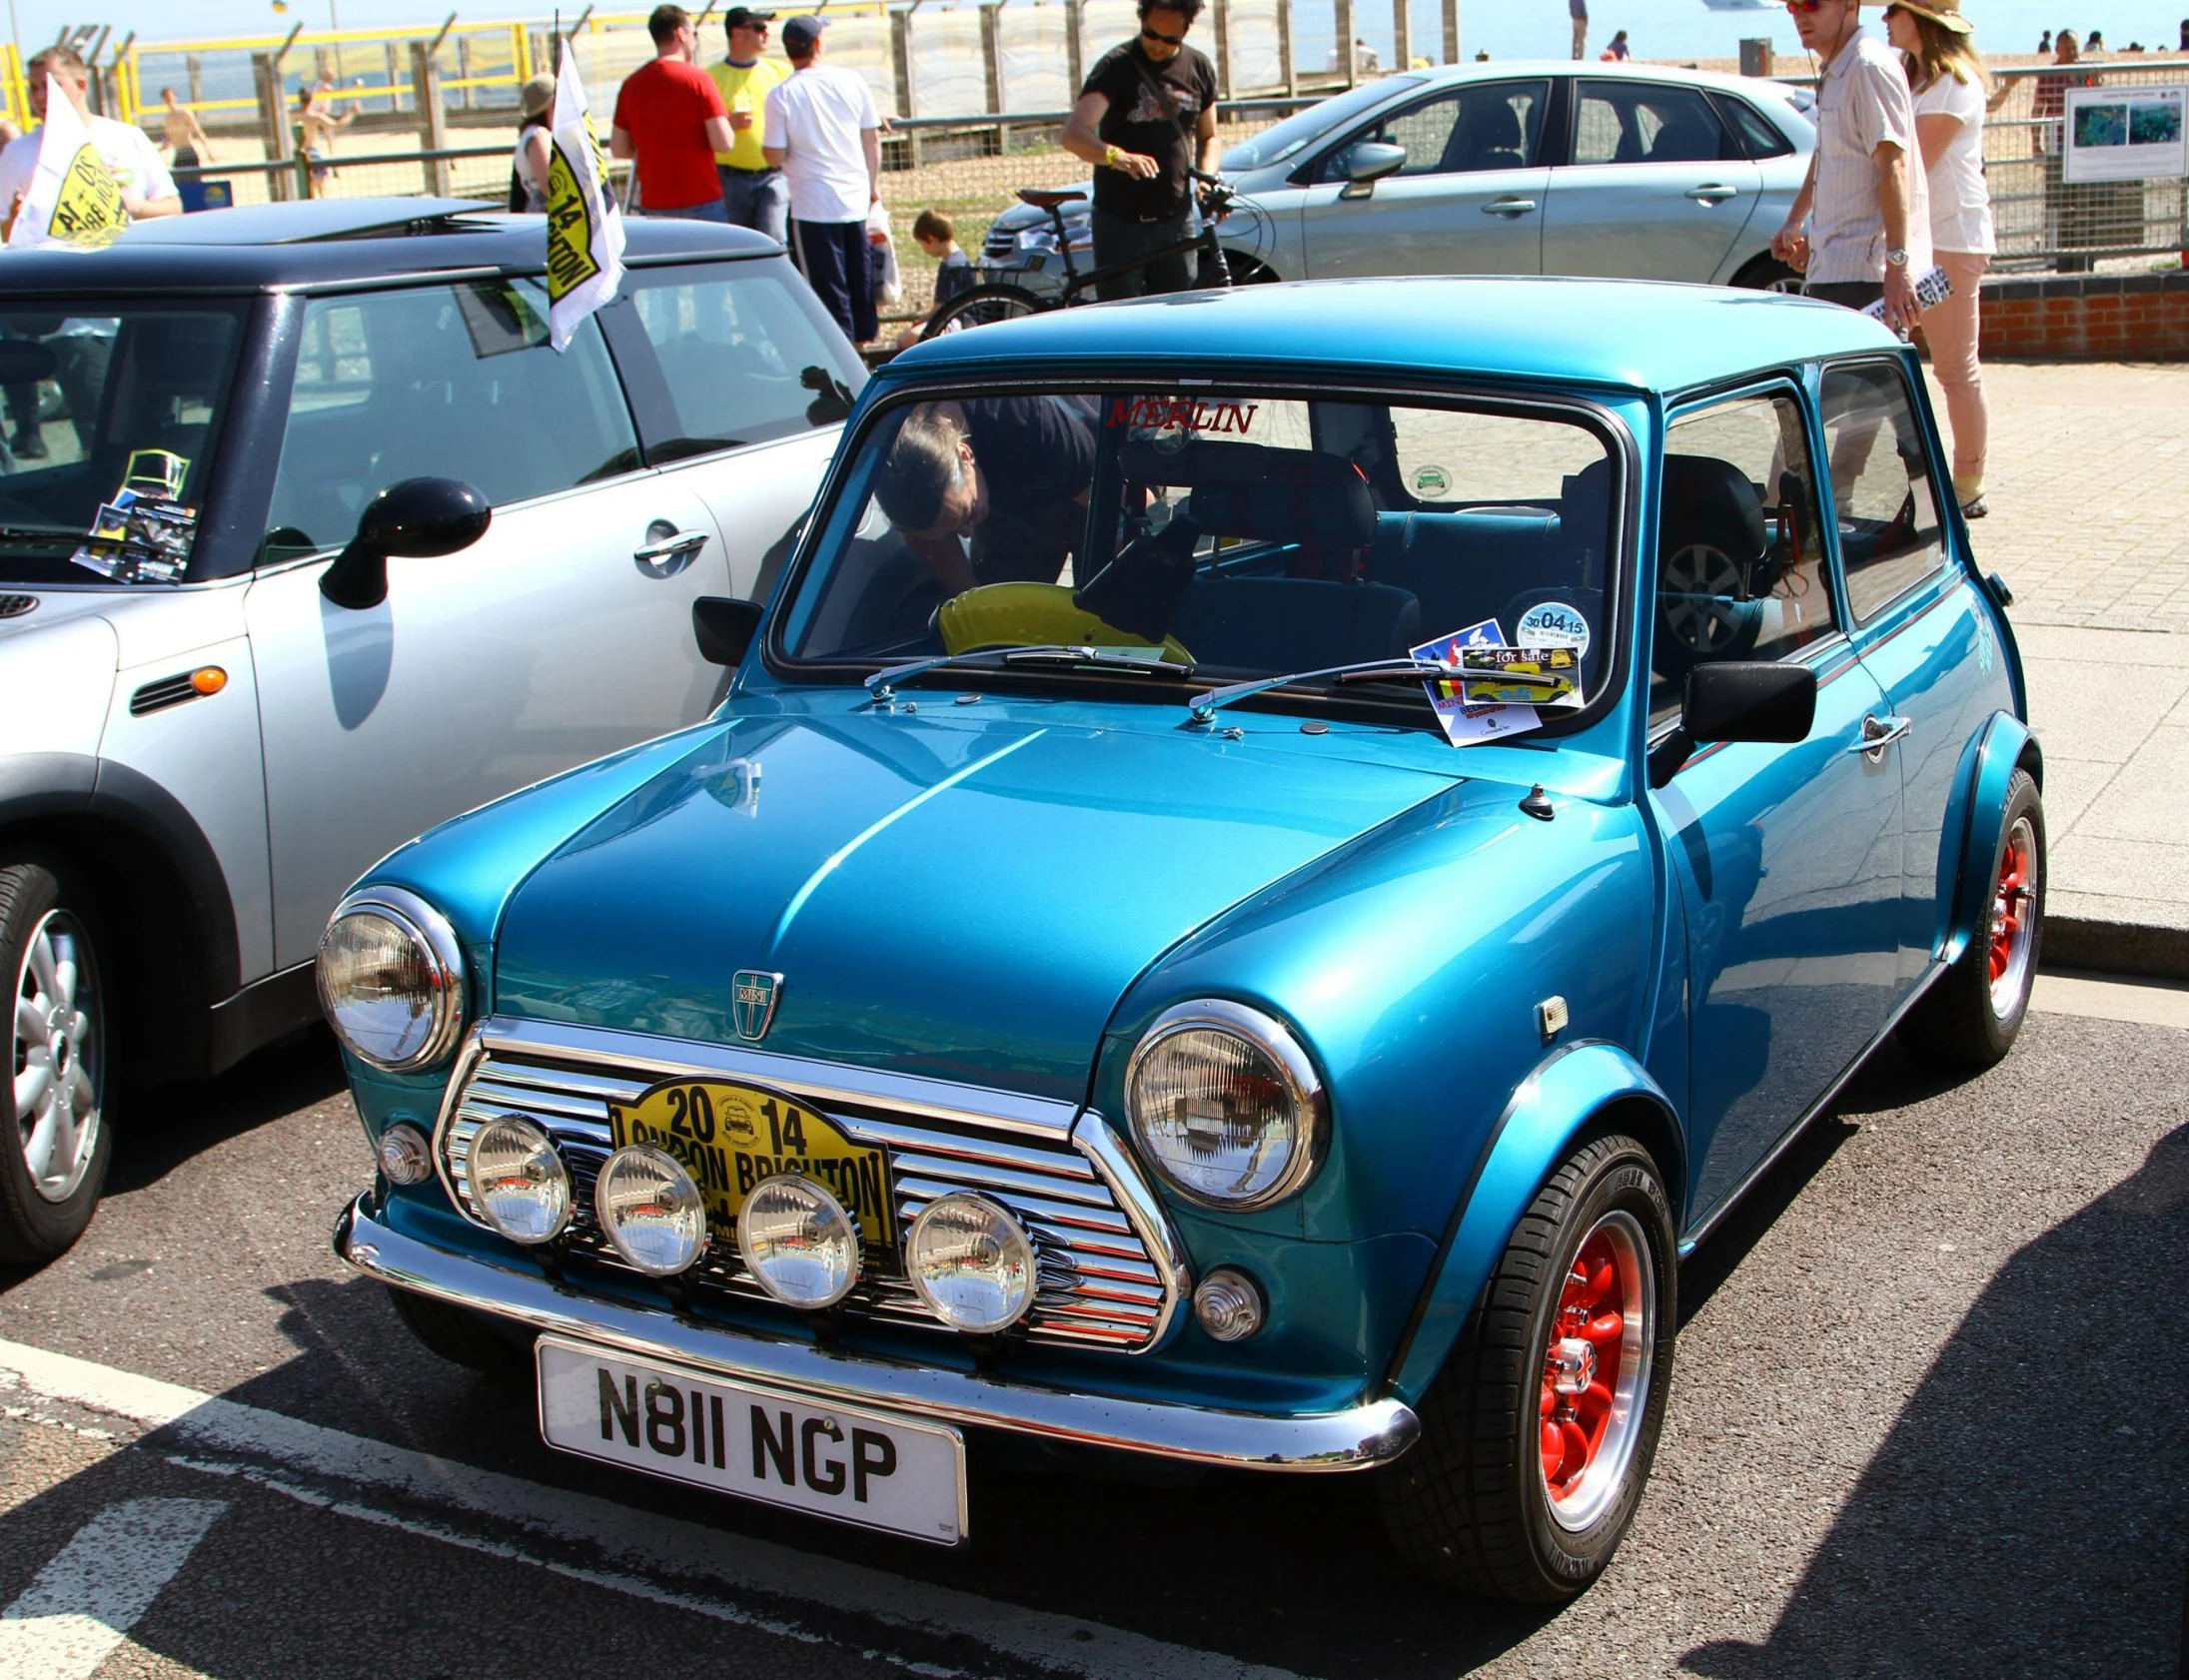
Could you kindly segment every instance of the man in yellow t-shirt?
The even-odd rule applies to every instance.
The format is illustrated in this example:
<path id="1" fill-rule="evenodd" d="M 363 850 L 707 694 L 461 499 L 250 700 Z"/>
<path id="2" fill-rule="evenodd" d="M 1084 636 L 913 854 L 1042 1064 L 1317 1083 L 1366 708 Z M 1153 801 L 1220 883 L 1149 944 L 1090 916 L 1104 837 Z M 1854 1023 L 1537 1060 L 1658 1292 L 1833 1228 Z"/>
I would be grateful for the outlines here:
<path id="1" fill-rule="evenodd" d="M 729 57 L 708 68 L 736 137 L 732 150 L 714 154 L 724 205 L 730 224 L 754 229 L 787 245 L 788 189 L 782 171 L 768 167 L 762 152 L 767 93 L 789 75 L 783 63 L 763 57 L 774 13 L 737 4 L 724 15 Z"/>

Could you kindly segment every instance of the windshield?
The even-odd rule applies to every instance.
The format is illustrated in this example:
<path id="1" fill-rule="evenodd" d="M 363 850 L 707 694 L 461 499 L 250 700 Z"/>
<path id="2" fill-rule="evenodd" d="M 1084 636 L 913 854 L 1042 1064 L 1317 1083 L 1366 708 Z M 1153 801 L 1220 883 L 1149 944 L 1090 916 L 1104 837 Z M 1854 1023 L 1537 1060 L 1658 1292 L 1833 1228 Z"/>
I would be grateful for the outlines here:
<path id="1" fill-rule="evenodd" d="M 1422 77 L 1394 76 L 1366 83 L 1310 107 L 1226 151 L 1221 160 L 1224 170 L 1241 171 L 1273 164 L 1290 157 L 1363 111 L 1422 83 Z"/>
<path id="2" fill-rule="evenodd" d="M 23 304 L 0 305 L 0 396 L 6 422 L 0 433 L 0 575 L 15 582 L 172 582 L 189 562 L 242 329 L 242 305 L 159 306 Z"/>
<path id="3" fill-rule="evenodd" d="M 1606 437 L 1579 415 L 1412 402 L 1370 402 L 1213 387 L 968 396 L 899 405 L 866 427 L 778 633 L 793 661 L 887 664 L 998 647 L 1074 645 L 1191 667 L 1200 686 L 1414 656 L 1461 666 L 1461 648 L 1509 650 L 1480 655 L 1483 684 L 1501 667 L 1510 680 L 1464 696 L 1493 721 L 1446 720 L 1456 741 L 1544 726 L 1587 703 L 1610 665 L 1609 560 L 1619 485 Z M 1425 688 L 1382 688 L 1380 698 L 1421 710 Z M 1152 670 L 1145 691 L 1175 704 L 1180 684 Z M 1042 664 L 1054 681 L 1072 680 L 1068 664 Z"/>

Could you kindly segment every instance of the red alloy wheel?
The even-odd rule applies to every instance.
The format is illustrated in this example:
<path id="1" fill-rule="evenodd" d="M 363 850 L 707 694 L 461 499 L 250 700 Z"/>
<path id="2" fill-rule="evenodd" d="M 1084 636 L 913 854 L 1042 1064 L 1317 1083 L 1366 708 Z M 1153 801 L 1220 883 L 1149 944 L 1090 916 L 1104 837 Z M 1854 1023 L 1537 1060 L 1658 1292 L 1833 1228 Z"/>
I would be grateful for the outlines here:
<path id="1" fill-rule="evenodd" d="M 2014 822 L 2002 847 L 1991 911 L 1988 950 L 1988 973 L 1994 1011 L 2004 1017 L 2014 1009 L 2027 982 L 2027 971 L 2034 938 L 2038 867 L 2033 826 L 2025 815 Z"/>
<path id="2" fill-rule="evenodd" d="M 1553 1321 L 1540 1395 L 1540 1443 L 1545 1481 L 1555 1504 L 1571 1499 L 1600 1455 L 1613 1419 L 1627 1329 L 1625 1305 L 1633 1296 L 1632 1280 L 1623 1276 L 1623 1263 L 1632 1264 L 1601 1226 L 1585 1243 L 1565 1283 Z"/>

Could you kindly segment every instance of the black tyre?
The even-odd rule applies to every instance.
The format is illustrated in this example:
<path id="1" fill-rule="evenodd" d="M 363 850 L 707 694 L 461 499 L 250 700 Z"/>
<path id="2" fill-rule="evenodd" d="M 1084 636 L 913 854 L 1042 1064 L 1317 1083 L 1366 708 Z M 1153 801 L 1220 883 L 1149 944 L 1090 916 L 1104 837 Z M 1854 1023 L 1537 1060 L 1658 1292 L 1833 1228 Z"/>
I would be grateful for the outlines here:
<path id="1" fill-rule="evenodd" d="M 89 1224 L 102 1191 L 113 1147 L 106 1112 L 111 1077 L 106 1000 L 93 931 L 99 923 L 88 894 L 57 866 L 21 861 L 0 869 L 0 970 L 13 986 L 9 1004 L 11 1082 L 0 1109 L 8 1124 L 0 1133 L 0 1263 L 36 1265 L 70 1249 Z"/>
<path id="2" fill-rule="evenodd" d="M 1766 254 L 1751 260 L 1732 279 L 1730 284 L 1736 288 L 1780 292 L 1798 295 L 1802 290 L 1803 278 L 1798 271 Z"/>
<path id="3" fill-rule="evenodd" d="M 389 1293 L 398 1316 L 425 1347 L 444 1359 L 502 1380 L 521 1380 L 530 1376 L 532 1336 L 521 1328 L 476 1311 L 406 1289 L 391 1287 Z"/>
<path id="4" fill-rule="evenodd" d="M 2041 796 L 2032 776 L 2018 768 L 2011 780 L 1992 854 L 1989 894 L 1982 919 L 1964 952 L 1901 1023 L 1902 1044 L 1949 1067 L 1978 1069 L 1994 1065 L 2010 1051 L 2024 1020 L 2040 956 L 2044 914 L 2046 835 Z"/>
<path id="5" fill-rule="evenodd" d="M 992 283 L 973 287 L 955 297 L 932 313 L 921 333 L 922 343 L 949 331 L 991 324 L 1043 312 L 1052 306 L 1025 289 L 1008 283 Z"/>
<path id="6" fill-rule="evenodd" d="M 1675 682 L 1698 664 L 1745 657 L 1753 648 L 1760 634 L 1765 602 L 1746 596 L 1738 543 L 1706 533 L 1660 557 L 1653 666 Z"/>
<path id="7" fill-rule="evenodd" d="M 1670 1378 L 1676 1308 L 1676 1242 L 1670 1206 L 1654 1161 L 1637 1140 L 1613 1134 L 1583 1145 L 1552 1175 L 1518 1225 L 1470 1326 L 1420 1406 L 1424 1435 L 1412 1451 L 1380 1476 L 1385 1525 L 1402 1560 L 1418 1575 L 1478 1595 L 1537 1604 L 1562 1602 L 1585 1590 L 1602 1572 L 1630 1525 L 1653 1458 Z"/>

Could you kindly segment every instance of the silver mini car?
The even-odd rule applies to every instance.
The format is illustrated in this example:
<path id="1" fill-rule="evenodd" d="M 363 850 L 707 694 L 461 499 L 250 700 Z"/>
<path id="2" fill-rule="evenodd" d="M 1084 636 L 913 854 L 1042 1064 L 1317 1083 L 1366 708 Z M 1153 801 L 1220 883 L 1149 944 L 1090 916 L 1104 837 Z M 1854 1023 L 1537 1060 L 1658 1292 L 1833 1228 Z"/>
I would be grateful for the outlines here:
<path id="1" fill-rule="evenodd" d="M 30 1263 L 65 1250 L 90 1220 L 109 1161 L 111 1082 L 209 1075 L 318 1016 L 312 962 L 330 911 L 347 885 L 390 848 L 479 803 L 705 715 L 724 680 L 693 643 L 694 600 L 753 593 L 816 486 L 863 375 L 858 358 L 771 241 L 684 221 L 634 224 L 622 294 L 558 355 L 547 346 L 543 224 L 455 201 L 385 200 L 239 210 L 138 227 L 110 250 L 0 255 L 0 972 L 11 986 L 12 1079 L 0 1108 L 0 1263 Z"/>

